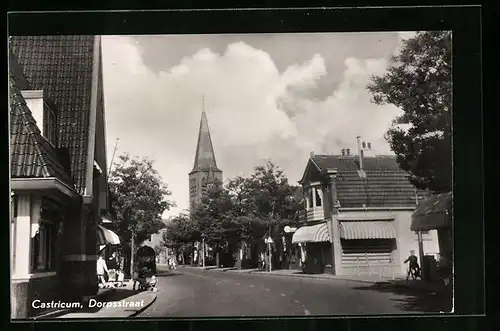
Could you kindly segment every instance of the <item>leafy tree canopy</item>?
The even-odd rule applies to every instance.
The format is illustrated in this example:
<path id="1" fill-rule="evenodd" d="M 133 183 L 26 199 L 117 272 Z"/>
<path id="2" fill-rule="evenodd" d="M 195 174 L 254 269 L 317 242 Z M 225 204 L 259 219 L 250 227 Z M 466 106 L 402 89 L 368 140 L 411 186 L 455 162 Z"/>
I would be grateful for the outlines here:
<path id="1" fill-rule="evenodd" d="M 302 191 L 299 187 L 291 186 L 278 166 L 270 162 L 264 165 L 255 167 L 254 172 L 248 177 L 240 176 L 229 180 L 225 188 L 219 186 L 213 187 L 202 197 L 202 202 L 191 216 L 198 225 L 198 230 L 204 235 L 208 242 L 220 246 L 226 243 L 235 243 L 241 240 L 261 239 L 268 231 L 278 225 L 293 224 L 294 216 L 303 208 L 302 197 Z"/>
<path id="2" fill-rule="evenodd" d="M 195 241 L 199 239 L 199 233 L 197 225 L 191 219 L 188 214 L 179 214 L 167 223 L 165 227 L 166 229 L 163 235 L 164 242 L 170 247 L 180 247 L 182 244 Z"/>
<path id="3" fill-rule="evenodd" d="M 122 240 L 126 242 L 130 240 L 132 232 L 135 236 L 136 242 L 142 242 L 152 234 L 156 233 L 165 225 L 162 221 L 162 213 L 174 206 L 174 202 L 167 199 L 171 194 L 167 187 L 153 166 L 153 161 L 146 158 L 133 158 L 126 154 L 120 156 L 119 161 L 113 170 L 110 174 L 110 187 L 112 206 L 116 213 L 117 221 L 114 225 L 115 229 Z"/>
<path id="4" fill-rule="evenodd" d="M 399 166 L 410 174 L 410 180 L 418 189 L 429 189 L 436 192 L 450 191 L 452 187 L 452 156 L 451 147 L 452 126 L 451 117 L 452 107 L 451 96 L 452 90 L 451 69 L 451 32 L 442 31 L 434 32 L 420 32 L 413 38 L 404 41 L 400 53 L 393 57 L 391 66 L 384 75 L 373 77 L 367 88 L 372 94 L 374 102 L 378 104 L 393 104 L 404 112 L 393 121 L 391 128 L 386 132 L 386 138 L 396 155 Z"/>

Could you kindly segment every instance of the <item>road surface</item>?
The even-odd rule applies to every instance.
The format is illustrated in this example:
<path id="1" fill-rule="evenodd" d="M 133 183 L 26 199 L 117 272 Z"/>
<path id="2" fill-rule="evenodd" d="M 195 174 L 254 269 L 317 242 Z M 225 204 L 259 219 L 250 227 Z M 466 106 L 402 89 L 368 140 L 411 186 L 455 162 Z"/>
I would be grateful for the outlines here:
<path id="1" fill-rule="evenodd" d="M 292 277 L 216 271 L 181 267 L 174 271 L 160 270 L 157 301 L 136 317 L 234 317 L 273 316 L 364 315 L 381 314 L 400 314 L 434 312 L 449 308 L 446 299 L 439 295 L 415 290 L 389 290 L 367 283 L 339 280 Z"/>

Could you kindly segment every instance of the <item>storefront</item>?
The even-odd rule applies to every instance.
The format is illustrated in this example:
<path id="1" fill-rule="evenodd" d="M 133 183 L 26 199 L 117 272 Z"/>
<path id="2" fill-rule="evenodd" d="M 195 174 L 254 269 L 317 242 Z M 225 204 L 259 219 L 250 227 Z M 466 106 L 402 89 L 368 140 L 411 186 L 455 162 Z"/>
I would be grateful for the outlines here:
<path id="1" fill-rule="evenodd" d="M 397 232 L 393 220 L 358 220 L 354 221 L 340 221 L 340 234 L 342 250 L 342 266 L 343 274 L 354 274 L 359 275 L 363 274 L 392 275 L 393 271 L 393 267 L 396 260 L 397 242 L 396 244 Z"/>
<path id="2" fill-rule="evenodd" d="M 332 252 L 328 222 L 323 222 L 312 225 L 303 226 L 297 229 L 293 236 L 292 242 L 300 247 L 304 264 L 303 270 L 307 273 L 329 273 L 332 265 L 332 257 L 335 256 L 335 269 L 337 275 L 367 275 L 385 277 L 393 277 L 405 274 L 404 260 L 406 252 L 411 248 L 412 241 L 407 239 L 409 231 L 410 211 L 397 211 L 390 213 L 382 211 L 362 212 L 343 212 L 337 216 L 339 227 L 337 234 L 340 238 L 339 252 Z"/>
<path id="3" fill-rule="evenodd" d="M 326 222 L 322 222 L 316 224 L 304 226 L 297 229 L 293 235 L 292 240 L 292 244 L 296 245 L 298 248 L 302 269 L 307 273 L 323 273 L 328 265 L 331 265 L 331 250 L 330 237 L 328 231 L 328 227 Z"/>

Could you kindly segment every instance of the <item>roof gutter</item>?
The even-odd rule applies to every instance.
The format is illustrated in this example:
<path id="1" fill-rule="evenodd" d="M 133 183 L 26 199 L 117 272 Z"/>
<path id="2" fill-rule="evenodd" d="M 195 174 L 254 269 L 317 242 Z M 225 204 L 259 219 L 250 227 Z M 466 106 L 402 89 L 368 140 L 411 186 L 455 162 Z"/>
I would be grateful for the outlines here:
<path id="1" fill-rule="evenodd" d="M 93 65 L 92 72 L 91 95 L 90 109 L 89 130 L 88 144 L 87 149 L 86 172 L 86 177 L 85 188 L 83 197 L 84 203 L 88 203 L 92 200 L 93 192 L 93 179 L 95 149 L 96 131 L 96 125 L 99 84 L 99 79 L 100 62 L 99 64 L 100 56 L 100 43 L 101 39 L 100 36 L 95 36 L 94 39 Z"/>
<path id="2" fill-rule="evenodd" d="M 71 198 L 78 198 L 79 194 L 70 186 L 66 184 L 57 178 L 53 177 L 49 177 L 45 178 L 12 178 L 10 184 L 11 190 L 18 191 L 22 191 L 45 190 L 52 189 L 57 190 Z"/>
<path id="3" fill-rule="evenodd" d="M 406 207 L 340 207 L 338 212 L 347 211 L 396 211 L 413 211 L 415 210 L 415 206 L 412 207 L 410 206 Z"/>

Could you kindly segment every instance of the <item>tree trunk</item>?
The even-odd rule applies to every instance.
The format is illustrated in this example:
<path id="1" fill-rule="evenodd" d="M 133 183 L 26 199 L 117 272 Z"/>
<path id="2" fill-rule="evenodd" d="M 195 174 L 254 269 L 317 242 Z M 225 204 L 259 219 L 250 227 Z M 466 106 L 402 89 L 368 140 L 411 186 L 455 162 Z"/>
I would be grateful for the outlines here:
<path id="1" fill-rule="evenodd" d="M 216 245 L 216 264 L 217 268 L 220 268 L 220 249 L 219 245 Z"/>
<path id="2" fill-rule="evenodd" d="M 134 269 L 134 255 L 135 249 L 135 236 L 133 232 L 132 233 L 131 237 L 131 241 L 130 260 L 130 272 L 131 278 L 133 277 Z"/>

